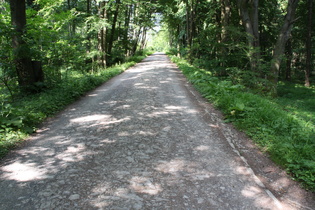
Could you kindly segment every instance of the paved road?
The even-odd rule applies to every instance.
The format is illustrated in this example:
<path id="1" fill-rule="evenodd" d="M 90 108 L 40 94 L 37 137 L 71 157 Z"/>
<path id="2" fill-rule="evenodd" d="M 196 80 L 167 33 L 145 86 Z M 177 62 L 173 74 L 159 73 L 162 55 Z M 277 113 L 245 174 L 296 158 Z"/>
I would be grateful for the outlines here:
<path id="1" fill-rule="evenodd" d="M 156 53 L 149 57 L 139 64 L 100 87 L 69 107 L 50 122 L 22 148 L 17 150 L 2 162 L 0 170 L 1 182 L 0 209 L 133 209 L 277 209 L 282 206 L 252 173 L 237 153 L 229 144 L 229 140 L 222 132 L 214 113 L 204 113 L 182 75 L 174 64 L 170 63 L 165 55 Z"/>

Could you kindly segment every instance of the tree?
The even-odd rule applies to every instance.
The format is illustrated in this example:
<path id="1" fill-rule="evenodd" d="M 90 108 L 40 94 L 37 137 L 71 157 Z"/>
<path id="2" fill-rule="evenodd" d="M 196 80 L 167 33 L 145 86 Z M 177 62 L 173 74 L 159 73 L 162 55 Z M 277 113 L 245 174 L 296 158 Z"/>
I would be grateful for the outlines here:
<path id="1" fill-rule="evenodd" d="M 221 20 L 222 24 L 221 28 L 221 36 L 220 41 L 222 45 L 221 48 L 221 55 L 224 56 L 227 54 L 227 50 L 226 46 L 228 41 L 228 37 L 229 33 L 228 32 L 228 28 L 230 23 L 231 13 L 231 4 L 230 0 L 221 0 Z M 222 61 L 224 60 L 222 58 L 221 66 L 223 67 L 223 71 L 222 73 L 223 75 L 227 73 L 226 72 L 224 68 L 226 62 Z"/>
<path id="2" fill-rule="evenodd" d="M 306 60 L 305 79 L 305 85 L 306 87 L 310 87 L 310 73 L 312 69 L 312 64 L 311 66 L 312 58 L 312 39 L 313 13 L 313 0 L 308 0 L 308 18 L 307 27 L 306 46 Z"/>
<path id="3" fill-rule="evenodd" d="M 227 29 L 230 23 L 231 11 L 231 5 L 230 0 L 221 0 L 221 15 L 222 27 L 221 36 L 221 40 L 224 44 L 227 41 L 228 37 L 228 29 Z"/>
<path id="4" fill-rule="evenodd" d="M 19 85 L 23 90 L 38 90 L 39 86 L 49 88 L 60 83 L 67 76 L 63 77 L 63 72 L 67 74 L 73 71 L 79 71 L 92 73 L 100 68 L 104 68 L 126 60 L 130 56 L 143 49 L 146 45 L 147 33 L 155 22 L 153 14 L 156 9 L 156 0 L 96 0 L 25 0 L 21 1 L 15 0 L 0 0 L 0 78 L 9 78 L 11 86 L 15 88 Z M 44 80 L 41 66 L 45 71 L 45 83 L 38 83 Z M 14 94 L 20 92 L 13 89 Z"/>
<path id="5" fill-rule="evenodd" d="M 103 67 L 106 67 L 107 56 L 106 52 L 107 52 L 106 44 L 107 46 L 107 28 L 106 24 L 107 18 L 107 10 L 106 6 L 107 2 L 105 1 L 101 1 L 98 6 L 99 16 L 101 23 L 101 28 L 99 29 L 98 38 L 98 48 L 100 56 L 99 57 L 99 65 Z"/>
<path id="6" fill-rule="evenodd" d="M 120 5 L 120 3 L 121 5 L 120 0 L 117 0 L 116 3 L 116 8 L 114 14 L 113 20 L 112 23 L 111 30 L 108 42 L 108 46 L 107 53 L 108 54 L 107 59 L 107 63 L 111 63 L 110 59 L 111 57 L 113 45 L 114 39 L 116 28 L 117 20 L 119 12 Z"/>
<path id="7" fill-rule="evenodd" d="M 259 0 L 238 0 L 238 1 L 242 22 L 247 34 L 248 45 L 249 49 L 249 57 L 252 71 L 258 71 L 259 64 L 260 58 L 260 49 L 259 30 L 258 10 Z"/>
<path id="8" fill-rule="evenodd" d="M 272 89 L 273 89 L 274 94 L 276 93 L 276 89 L 275 88 L 277 84 L 279 75 L 279 71 L 281 63 L 284 53 L 284 51 L 286 43 L 290 36 L 294 21 L 296 9 L 298 5 L 299 0 L 289 0 L 288 2 L 286 15 L 285 16 L 283 24 L 279 33 L 278 38 L 273 51 L 273 57 L 271 63 L 271 69 L 270 73 L 269 78 L 273 85 Z"/>
<path id="9" fill-rule="evenodd" d="M 35 83 L 39 81 L 43 81 L 43 74 L 41 70 L 41 65 L 37 62 L 32 63 L 29 46 L 27 44 L 24 40 L 24 36 L 26 36 L 26 5 L 25 0 L 10 0 L 11 17 L 11 21 L 14 29 L 14 33 L 12 37 L 12 46 L 14 50 L 14 61 L 18 78 L 19 85 L 23 91 L 30 91 L 35 84 Z"/>

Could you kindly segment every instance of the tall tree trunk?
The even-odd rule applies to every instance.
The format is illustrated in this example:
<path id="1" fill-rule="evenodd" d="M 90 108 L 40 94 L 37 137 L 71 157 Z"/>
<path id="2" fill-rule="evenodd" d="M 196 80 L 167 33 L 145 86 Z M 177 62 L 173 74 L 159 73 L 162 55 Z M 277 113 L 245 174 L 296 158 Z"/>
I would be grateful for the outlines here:
<path id="1" fill-rule="evenodd" d="M 141 33 L 142 27 L 142 26 L 137 26 L 133 28 L 132 46 L 131 53 L 132 57 L 136 53 L 139 42 L 139 37 Z M 133 19 L 133 23 L 136 25 L 139 25 L 137 21 L 136 21 L 138 18 L 138 13 L 140 6 L 140 0 L 135 4 L 134 5 L 133 10 L 131 14 L 134 16 L 130 19 Z"/>
<path id="2" fill-rule="evenodd" d="M 193 30 L 193 34 L 194 38 L 199 38 L 194 40 L 199 44 L 197 45 L 201 46 L 202 45 L 201 40 L 198 35 L 201 30 L 202 32 L 202 26 L 203 24 L 201 23 L 202 21 L 200 17 L 200 15 L 203 13 L 199 10 L 201 10 L 201 0 L 197 0 L 195 1 L 194 12 L 194 19 Z M 200 59 L 201 55 L 201 49 L 199 48 L 195 48 L 194 51 L 194 57 Z"/>
<path id="3" fill-rule="evenodd" d="M 221 30 L 221 47 L 220 52 L 221 56 L 219 57 L 224 58 L 224 55 L 225 57 L 227 52 L 226 45 L 228 38 L 228 33 L 227 28 L 229 25 L 231 13 L 231 7 L 230 0 L 221 0 L 221 25 L 222 23 Z M 223 75 L 227 74 L 224 67 L 225 65 L 224 61 L 220 63 L 220 66 L 224 68 L 221 73 Z"/>
<path id="4" fill-rule="evenodd" d="M 89 32 L 91 28 L 91 24 L 89 23 L 88 22 L 86 26 L 87 28 L 86 32 L 87 34 L 87 38 L 86 36 L 87 42 L 87 52 L 89 53 L 91 49 L 91 38 Z M 91 0 L 87 0 L 86 9 L 87 17 L 90 17 L 91 13 Z"/>
<path id="5" fill-rule="evenodd" d="M 132 56 L 136 54 L 134 53 L 136 53 L 139 42 L 139 38 L 141 31 L 141 29 L 143 28 L 139 27 L 138 31 L 136 31 L 134 35 L 134 39 L 133 46 L 131 54 Z"/>
<path id="6" fill-rule="evenodd" d="M 313 0 L 308 0 L 308 18 L 307 29 L 306 48 L 306 60 L 305 79 L 305 85 L 306 87 L 310 87 L 310 73 L 312 70 L 312 64 L 311 66 L 312 60 L 312 36 L 313 12 Z"/>
<path id="7" fill-rule="evenodd" d="M 192 7 L 191 12 L 191 31 L 192 35 L 191 33 L 192 38 L 191 43 L 193 46 L 194 42 L 195 37 L 196 39 L 197 32 L 197 28 L 196 26 L 198 10 L 199 1 L 197 0 L 193 0 L 192 2 L 191 9 Z"/>
<path id="8" fill-rule="evenodd" d="M 191 48 L 191 9 L 189 3 L 189 1 L 187 0 L 185 1 L 186 5 L 186 39 L 187 47 Z"/>
<path id="9" fill-rule="evenodd" d="M 119 11 L 120 4 L 120 0 L 117 0 L 116 3 L 116 9 L 114 13 L 114 15 L 111 31 L 110 36 L 108 41 L 107 58 L 107 64 L 111 65 L 111 61 L 110 61 L 112 56 L 111 55 L 114 39 L 115 32 L 117 20 L 118 15 Z"/>
<path id="10" fill-rule="evenodd" d="M 195 15 L 196 17 L 195 10 L 195 4 L 196 4 L 195 0 L 191 0 L 190 2 L 189 9 L 189 17 L 190 15 L 189 24 L 189 28 L 190 32 L 189 30 L 190 35 L 189 40 L 189 45 L 191 52 L 192 50 L 193 42 L 195 35 Z"/>
<path id="11" fill-rule="evenodd" d="M 228 28 L 230 20 L 231 12 L 231 7 L 230 0 L 221 0 L 221 18 L 222 26 L 221 35 L 221 39 L 222 43 L 225 43 L 227 41 L 228 35 L 227 26 Z"/>
<path id="12" fill-rule="evenodd" d="M 182 37 L 178 37 L 180 36 L 181 25 L 179 23 L 177 26 L 177 30 L 176 35 L 177 33 L 178 40 L 176 40 L 177 44 L 176 42 L 177 56 L 178 57 L 182 56 L 181 55 L 180 50 L 181 52 L 182 40 L 181 42 Z"/>
<path id="13" fill-rule="evenodd" d="M 287 40 L 287 44 L 286 48 L 287 48 L 285 55 L 286 53 L 286 65 L 285 80 L 289 81 L 291 80 L 292 62 L 293 55 L 292 46 L 292 42 L 290 37 L 288 41 Z"/>
<path id="14" fill-rule="evenodd" d="M 97 65 L 97 56 L 93 55 L 92 57 L 90 54 L 92 46 L 91 36 L 90 32 L 91 28 L 91 24 L 88 20 L 86 23 L 86 41 L 87 39 L 86 46 L 86 52 L 87 54 L 86 63 L 91 63 L 91 71 L 94 72 L 95 68 Z M 91 0 L 87 0 L 86 3 L 86 18 L 89 18 L 91 15 Z"/>
<path id="15" fill-rule="evenodd" d="M 190 0 L 185 0 L 186 8 L 186 42 L 186 46 L 190 48 L 191 50 L 193 40 L 194 32 L 194 26 L 195 28 L 194 20 L 195 16 L 194 11 L 194 0 L 188 1 Z"/>
<path id="16" fill-rule="evenodd" d="M 106 67 L 106 35 L 107 29 L 104 25 L 99 31 L 98 36 L 98 49 L 100 54 L 99 59 L 99 65 L 104 68 Z M 106 20 L 107 22 L 107 16 L 106 3 L 107 2 L 103 1 L 99 3 L 99 15 L 101 20 L 105 22 Z"/>
<path id="17" fill-rule="evenodd" d="M 124 31 L 123 40 L 125 52 L 125 56 L 129 56 L 129 42 L 128 37 L 129 27 L 131 16 L 132 8 L 131 10 L 132 5 L 130 5 L 126 7 L 125 16 Z"/>
<path id="18" fill-rule="evenodd" d="M 145 48 L 147 39 L 146 38 L 147 33 L 147 29 L 148 28 L 144 27 L 143 32 L 141 37 L 141 41 L 140 50 L 143 50 Z"/>
<path id="19" fill-rule="evenodd" d="M 73 36 L 75 32 L 75 24 L 74 20 L 72 20 L 68 23 L 70 24 L 68 26 L 69 36 Z M 72 5 L 71 0 L 67 0 L 67 4 L 69 12 L 72 8 Z"/>
<path id="20" fill-rule="evenodd" d="M 23 39 L 26 34 L 26 9 L 25 0 L 10 0 L 11 18 L 11 22 L 14 29 L 14 34 L 12 38 L 12 44 L 14 52 L 14 61 L 18 78 L 19 85 L 22 91 L 30 91 L 29 88 L 39 81 L 43 81 L 43 75 L 37 75 L 37 72 L 34 70 L 30 55 L 30 50 L 27 44 Z M 40 70 L 42 69 L 37 69 Z"/>
<path id="21" fill-rule="evenodd" d="M 238 0 L 238 2 L 240 13 L 242 20 L 242 22 L 248 35 L 247 36 L 249 51 L 249 57 L 252 71 L 258 72 L 259 63 L 260 59 L 260 54 L 259 47 L 260 49 L 259 35 L 258 24 L 259 26 L 258 14 L 258 10 L 259 0 Z"/>
<path id="22" fill-rule="evenodd" d="M 213 0 L 214 7 L 216 8 L 215 11 L 215 19 L 216 23 L 215 24 L 219 27 L 217 28 L 221 27 L 222 23 L 221 18 L 222 18 L 221 13 L 221 3 L 220 1 L 222 0 Z M 220 57 L 221 49 L 216 47 L 215 48 L 217 49 L 213 50 L 213 55 L 216 60 L 220 60 L 221 59 Z M 221 43 L 221 33 L 217 33 L 216 36 L 216 37 L 218 41 L 218 43 Z"/>
<path id="23" fill-rule="evenodd" d="M 299 0 L 289 0 L 287 8 L 287 12 L 282 26 L 273 52 L 273 58 L 271 62 L 271 68 L 269 78 L 268 76 L 269 81 L 271 81 L 274 87 L 270 87 L 274 95 L 276 95 L 276 88 L 278 80 L 280 66 L 284 52 L 285 47 L 286 43 L 290 36 L 294 21 L 295 14 L 298 3 Z"/>

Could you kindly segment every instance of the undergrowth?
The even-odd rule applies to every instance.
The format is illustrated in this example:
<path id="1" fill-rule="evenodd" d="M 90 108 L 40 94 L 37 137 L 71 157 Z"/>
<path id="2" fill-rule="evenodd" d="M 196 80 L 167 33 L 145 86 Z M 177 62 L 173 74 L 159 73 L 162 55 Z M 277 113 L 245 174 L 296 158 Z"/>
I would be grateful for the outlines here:
<path id="1" fill-rule="evenodd" d="M 97 73 L 85 73 L 74 71 L 68 72 L 65 79 L 59 84 L 51 89 L 47 89 L 47 90 L 34 95 L 29 95 L 19 98 L 13 102 L 8 100 L 8 97 L 2 94 L 0 98 L 2 101 L 0 105 L 0 158 L 4 156 L 19 142 L 35 131 L 38 125 L 45 119 L 50 116 L 52 116 L 83 95 L 87 92 L 93 89 L 129 68 L 146 57 L 146 56 L 137 55 L 128 59 L 126 63 L 101 70 Z"/>
<path id="2" fill-rule="evenodd" d="M 309 88 L 302 85 L 291 83 L 287 83 L 281 82 L 278 86 L 278 93 L 279 97 L 277 98 L 276 102 L 285 108 L 285 109 L 301 119 L 314 125 L 315 123 L 315 115 L 314 117 L 315 109 L 315 88 L 314 86 Z"/>
<path id="3" fill-rule="evenodd" d="M 255 141 L 263 151 L 267 152 L 274 161 L 284 168 L 291 174 L 293 179 L 300 181 L 306 189 L 315 191 L 315 135 L 314 120 L 315 112 L 314 108 L 308 115 L 299 116 L 289 108 L 293 105 L 288 98 L 282 99 L 274 100 L 247 92 L 244 86 L 234 84 L 230 81 L 226 80 L 221 80 L 216 77 L 212 76 L 211 72 L 196 68 L 183 59 L 173 56 L 171 58 L 178 66 L 198 91 L 224 113 L 226 122 L 231 122 L 239 129 L 243 131 Z M 312 102 L 302 107 L 308 110 L 315 106 L 314 105 L 314 99 L 308 98 Z M 282 105 L 287 102 L 287 109 Z M 285 92 L 282 87 L 279 92 Z M 313 89 L 313 93 L 307 97 L 315 95 Z"/>

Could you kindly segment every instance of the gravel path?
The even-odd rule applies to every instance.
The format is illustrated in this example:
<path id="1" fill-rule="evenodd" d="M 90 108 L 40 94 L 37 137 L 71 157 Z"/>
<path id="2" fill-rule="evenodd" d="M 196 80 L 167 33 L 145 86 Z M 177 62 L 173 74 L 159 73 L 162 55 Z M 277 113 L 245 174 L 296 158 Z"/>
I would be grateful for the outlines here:
<path id="1" fill-rule="evenodd" d="M 2 161 L 0 172 L 1 180 L 0 209 L 146 209 L 276 209 L 284 207 L 257 178 L 235 149 L 228 135 L 223 135 L 220 121 L 215 113 L 204 112 L 181 74 L 174 64 L 170 63 L 165 55 L 156 53 L 122 74 L 118 76 L 69 107 L 48 123 L 22 147 L 14 152 Z"/>

